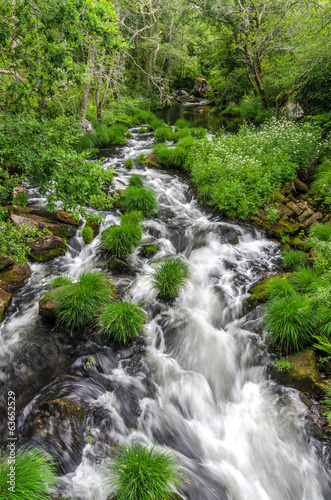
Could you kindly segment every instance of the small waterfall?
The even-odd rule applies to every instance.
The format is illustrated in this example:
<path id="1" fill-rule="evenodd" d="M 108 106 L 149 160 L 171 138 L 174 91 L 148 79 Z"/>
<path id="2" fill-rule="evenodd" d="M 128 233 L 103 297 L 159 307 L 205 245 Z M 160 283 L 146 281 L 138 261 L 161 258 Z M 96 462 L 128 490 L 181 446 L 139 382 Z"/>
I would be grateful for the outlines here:
<path id="1" fill-rule="evenodd" d="M 182 178 L 158 170 L 138 166 L 129 172 L 123 168 L 123 160 L 148 153 L 153 140 L 148 134 L 138 134 L 136 127 L 126 147 L 113 148 L 113 156 L 104 162 L 105 168 L 115 165 L 118 170 L 114 188 L 123 187 L 132 173 L 138 173 L 144 177 L 147 186 L 155 190 L 161 207 L 155 218 L 144 221 L 144 240 L 158 244 L 159 252 L 149 261 L 136 250 L 130 258 L 140 272 L 133 278 L 117 278 L 118 283 L 126 283 L 124 295 L 142 304 L 149 316 L 144 344 L 133 357 L 124 350 L 120 360 L 109 347 L 104 347 L 94 336 L 83 346 L 76 346 L 66 368 L 46 386 L 37 383 L 35 394 L 29 398 L 19 422 L 22 430 L 36 400 L 79 396 L 92 409 L 91 430 L 92 442 L 82 444 L 82 460 L 76 464 L 69 452 L 67 459 L 69 472 L 62 477 L 60 491 L 76 500 L 107 500 L 109 493 L 107 464 L 111 459 L 113 445 L 136 439 L 172 448 L 182 465 L 181 470 L 189 482 L 182 496 L 184 500 L 327 500 L 331 494 L 330 475 L 324 468 L 312 444 L 307 443 L 304 430 L 306 409 L 295 390 L 282 388 L 266 377 L 263 342 L 257 334 L 243 329 L 244 302 L 253 283 L 278 271 L 280 256 L 279 247 L 254 228 L 227 223 L 203 210 L 190 193 L 189 185 Z M 105 257 L 99 252 L 100 239 L 96 238 L 90 245 L 85 245 L 78 230 L 77 236 L 70 241 L 67 254 L 49 263 L 32 265 L 33 274 L 27 286 L 16 296 L 6 320 L 0 328 L 2 381 L 10 384 L 11 378 L 24 369 L 23 352 L 55 335 L 58 349 L 69 349 L 70 341 L 42 326 L 38 316 L 37 301 L 45 292 L 52 277 L 64 272 L 76 277 L 85 269 L 107 269 Z M 151 285 L 153 264 L 158 258 L 178 253 L 187 263 L 190 270 L 190 284 L 172 304 L 159 302 Z M 119 220 L 119 213 L 108 213 L 102 229 Z M 87 371 L 85 365 L 90 354 L 97 361 L 93 371 Z M 34 192 L 36 203 L 43 203 Z M 6 369 L 10 360 L 12 368 Z"/>

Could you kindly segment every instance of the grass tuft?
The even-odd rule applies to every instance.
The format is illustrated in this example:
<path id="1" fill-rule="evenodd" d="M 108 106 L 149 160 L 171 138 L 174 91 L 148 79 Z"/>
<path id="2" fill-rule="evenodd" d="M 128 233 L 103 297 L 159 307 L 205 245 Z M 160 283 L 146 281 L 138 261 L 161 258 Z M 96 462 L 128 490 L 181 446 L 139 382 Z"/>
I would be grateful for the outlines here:
<path id="1" fill-rule="evenodd" d="M 66 275 L 62 275 L 62 276 L 57 277 L 52 280 L 51 283 L 52 288 L 54 289 L 68 285 L 72 284 L 73 282 L 72 278 L 70 276 Z"/>
<path id="2" fill-rule="evenodd" d="M 293 285 L 296 291 L 300 293 L 309 293 L 314 292 L 316 287 L 320 281 L 318 272 L 315 268 L 307 267 L 302 267 L 297 269 L 297 271 L 293 273 L 290 277 L 290 281 Z"/>
<path id="3" fill-rule="evenodd" d="M 105 274 L 96 270 L 83 272 L 78 283 L 60 288 L 57 290 L 56 298 L 58 303 L 57 316 L 57 321 L 59 325 L 80 329 L 89 325 L 94 319 L 99 309 L 106 303 L 114 298 L 114 287 Z"/>
<path id="4" fill-rule="evenodd" d="M 144 219 L 144 216 L 142 212 L 140 211 L 131 211 L 133 212 L 128 212 L 124 214 L 121 218 L 121 225 L 130 224 L 132 224 L 136 225 Z"/>
<path id="5" fill-rule="evenodd" d="M 144 186 L 143 179 L 140 175 L 134 174 L 129 179 L 129 187 L 142 187 Z"/>
<path id="6" fill-rule="evenodd" d="M 9 480 L 12 464 L 9 451 L 6 451 L 0 461 L 0 498 L 3 500 L 44 500 L 49 499 L 50 489 L 57 482 L 56 473 L 56 465 L 50 461 L 50 456 L 45 453 L 41 448 L 35 448 L 25 445 L 17 450 L 15 460 L 15 493 L 7 489 L 10 487 Z"/>
<path id="7" fill-rule="evenodd" d="M 142 187 L 128 187 L 124 192 L 121 200 L 123 208 L 128 211 L 133 211 L 135 210 L 142 211 L 145 216 L 147 217 L 152 214 L 152 212 L 156 210 L 158 206 L 157 198 L 155 194 L 152 190 Z"/>
<path id="8" fill-rule="evenodd" d="M 312 225 L 310 229 L 310 236 L 315 237 L 321 241 L 330 241 L 331 239 L 331 226 L 327 224 L 319 223 L 315 223 L 317 224 Z"/>
<path id="9" fill-rule="evenodd" d="M 295 290 L 291 283 L 290 283 L 285 279 L 281 277 L 277 276 L 270 279 L 267 284 L 265 288 L 266 297 L 269 299 L 281 298 L 289 296 L 294 294 Z"/>
<path id="10" fill-rule="evenodd" d="M 131 159 L 127 159 L 126 161 L 125 159 L 124 166 L 124 167 L 128 169 L 132 169 L 134 166 L 134 161 Z"/>
<path id="11" fill-rule="evenodd" d="M 121 301 L 123 302 L 116 301 L 105 306 L 101 311 L 98 322 L 100 328 L 110 339 L 119 344 L 125 344 L 134 340 L 139 337 L 139 333 L 140 333 L 146 320 L 145 314 L 140 306 L 129 301 Z"/>
<path id="12" fill-rule="evenodd" d="M 307 258 L 305 253 L 300 251 L 287 251 L 289 252 L 284 252 L 283 257 L 283 262 L 285 266 L 288 270 L 293 271 L 298 269 L 304 266 L 307 262 Z"/>
<path id="13" fill-rule="evenodd" d="M 139 244 L 142 236 L 142 228 L 139 224 L 125 223 L 120 226 L 114 225 L 108 228 L 102 232 L 101 237 L 101 241 L 103 248 L 112 254 L 117 257 L 121 257 L 132 252 Z"/>
<path id="14" fill-rule="evenodd" d="M 178 470 L 179 465 L 175 457 L 168 450 L 160 450 L 155 447 L 141 446 L 137 442 L 133 442 L 131 446 L 125 445 L 119 446 L 116 451 L 114 461 L 110 466 L 112 475 L 111 481 L 111 485 L 117 487 L 117 500 L 169 500 L 174 498 L 173 493 L 173 489 L 181 490 L 183 481 Z"/>
<path id="15" fill-rule="evenodd" d="M 152 287 L 158 291 L 158 297 L 163 300 L 167 300 L 176 298 L 181 290 L 187 285 L 189 278 L 189 272 L 187 264 L 178 257 L 176 258 L 171 257 L 164 260 L 157 264 L 152 278 Z"/>
<path id="16" fill-rule="evenodd" d="M 306 297 L 298 294 L 295 294 L 285 297 L 272 300 L 266 304 L 266 311 L 265 322 L 266 328 L 270 333 L 272 343 L 278 345 L 280 349 L 284 350 L 286 353 L 294 351 L 300 351 L 311 342 L 312 337 L 316 324 L 316 320 L 313 316 L 309 301 Z"/>

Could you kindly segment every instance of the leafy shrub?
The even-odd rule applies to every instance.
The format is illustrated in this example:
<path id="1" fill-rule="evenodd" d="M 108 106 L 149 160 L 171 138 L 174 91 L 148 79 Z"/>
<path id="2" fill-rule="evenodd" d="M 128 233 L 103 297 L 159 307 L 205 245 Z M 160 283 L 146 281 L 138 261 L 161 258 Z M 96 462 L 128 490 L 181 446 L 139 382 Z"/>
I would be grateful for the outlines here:
<path id="1" fill-rule="evenodd" d="M 0 463 L 0 497 L 4 500 L 44 500 L 49 499 L 50 489 L 57 481 L 55 464 L 50 461 L 50 456 L 45 454 L 43 450 L 39 448 L 35 448 L 25 445 L 17 450 L 15 460 L 15 492 L 9 490 L 10 475 L 13 464 L 8 449 L 4 454 Z"/>
<path id="2" fill-rule="evenodd" d="M 287 353 L 293 351 L 300 351 L 311 342 L 312 335 L 316 325 L 316 321 L 313 315 L 310 305 L 309 300 L 305 297 L 298 294 L 294 294 L 285 297 L 269 301 L 266 305 L 265 325 L 270 334 L 272 343 L 277 345 Z"/>
<path id="3" fill-rule="evenodd" d="M 72 284 L 73 282 L 72 278 L 70 276 L 66 275 L 62 275 L 55 278 L 51 281 L 51 285 L 53 289 L 54 289 Z"/>
<path id="4" fill-rule="evenodd" d="M 131 211 L 133 212 L 128 212 L 124 214 L 121 218 L 121 225 L 130 224 L 135 224 L 135 225 L 142 221 L 144 218 L 143 213 L 140 211 Z"/>
<path id="5" fill-rule="evenodd" d="M 16 187 L 19 183 L 19 179 L 17 175 L 11 176 L 10 177 L 9 173 L 0 166 L 0 201 L 9 199 L 11 193 L 14 187 Z M 0 131 L 1 133 L 1 128 Z"/>
<path id="6" fill-rule="evenodd" d="M 144 184 L 143 179 L 140 175 L 132 175 L 129 179 L 129 186 L 132 187 L 143 187 Z"/>
<path id="7" fill-rule="evenodd" d="M 266 210 L 267 215 L 266 218 L 269 223 L 270 221 L 270 224 L 274 224 L 277 220 L 279 218 L 279 214 L 277 208 L 273 207 L 267 207 Z"/>
<path id="8" fill-rule="evenodd" d="M 134 166 L 134 161 L 131 159 L 127 159 L 126 161 L 125 159 L 124 166 L 124 167 L 128 169 L 132 169 Z"/>
<path id="9" fill-rule="evenodd" d="M 289 252 L 284 252 L 283 257 L 283 262 L 286 268 L 292 271 L 304 266 L 305 263 L 306 265 L 307 260 L 306 255 L 304 252 L 298 251 L 287 251 Z"/>
<path id="10" fill-rule="evenodd" d="M 101 194 L 95 194 L 90 197 L 88 201 L 88 205 L 91 207 L 101 211 L 105 210 L 109 210 L 113 208 L 114 204 L 114 200 L 109 194 L 103 193 L 99 193 Z"/>
<path id="11" fill-rule="evenodd" d="M 139 244 L 142 236 L 142 227 L 131 223 L 129 224 L 126 223 L 120 226 L 115 225 L 111 226 L 101 233 L 101 240 L 103 248 L 111 253 L 117 257 L 120 257 L 132 252 Z"/>
<path id="12" fill-rule="evenodd" d="M 331 226 L 327 224 L 320 223 L 316 223 L 311 226 L 309 231 L 311 236 L 316 238 L 322 241 L 331 241 Z"/>
<path id="13" fill-rule="evenodd" d="M 133 211 L 135 210 L 143 212 L 146 217 L 150 215 L 151 213 L 157 209 L 158 205 L 157 199 L 155 194 L 152 190 L 142 187 L 128 187 L 124 192 L 122 196 L 121 202 L 124 209 L 128 211 Z"/>
<path id="14" fill-rule="evenodd" d="M 12 204 L 18 206 L 26 207 L 28 203 L 28 198 L 26 193 L 24 192 L 19 192 L 14 196 L 12 200 Z"/>
<path id="15" fill-rule="evenodd" d="M 28 259 L 27 258 L 31 251 L 27 244 L 50 233 L 48 230 L 40 230 L 36 227 L 32 227 L 21 224 L 16 228 L 10 221 L 2 221 L 0 224 L 0 254 L 2 259 L 10 258 L 15 263 L 26 263 Z"/>
<path id="16" fill-rule="evenodd" d="M 158 291 L 158 297 L 163 300 L 167 300 L 176 298 L 181 290 L 187 285 L 189 277 L 189 272 L 187 264 L 183 262 L 180 258 L 167 258 L 156 265 L 152 278 L 152 287 Z"/>
<path id="17" fill-rule="evenodd" d="M 191 173 L 192 181 L 197 187 L 199 194 L 229 217 L 237 217 L 244 218 L 250 213 L 256 212 L 258 207 L 270 201 L 273 193 L 292 180 L 298 168 L 307 166 L 311 157 L 315 156 L 321 149 L 320 142 L 321 130 L 309 124 L 298 125 L 292 122 L 280 121 L 271 118 L 258 128 L 246 124 L 241 126 L 238 134 L 223 133 L 211 139 L 206 138 L 196 141 L 188 150 L 185 166 Z M 163 154 L 162 145 L 156 145 L 153 151 L 161 157 Z"/>
<path id="18" fill-rule="evenodd" d="M 111 485 L 117 487 L 117 500 L 147 500 L 151 499 L 164 500 L 169 500 L 173 498 L 172 492 L 175 488 L 180 491 L 182 483 L 181 476 L 178 470 L 178 463 L 174 457 L 170 452 L 163 450 L 158 450 L 154 447 L 141 446 L 137 443 L 132 443 L 131 446 L 125 445 L 116 448 L 114 461 L 110 466 L 112 474 Z"/>
<path id="19" fill-rule="evenodd" d="M 251 94 L 249 94 L 242 99 L 240 103 L 240 108 L 242 117 L 246 120 L 254 121 L 256 123 L 261 123 L 274 114 L 274 110 L 270 109 L 267 110 L 263 109 L 262 103 L 260 98 Z"/>
<path id="20" fill-rule="evenodd" d="M 285 279 L 279 276 L 277 276 L 270 279 L 266 285 L 265 289 L 266 297 L 269 299 L 281 298 L 289 296 L 294 294 L 295 290 L 291 283 L 290 283 Z"/>
<path id="21" fill-rule="evenodd" d="M 177 119 L 177 121 L 175 123 L 175 130 L 181 130 L 185 128 L 189 128 L 190 127 L 190 123 L 185 119 L 184 119 L 180 118 L 182 119 Z"/>
<path id="22" fill-rule="evenodd" d="M 105 334 L 115 342 L 121 344 L 125 344 L 136 339 L 141 331 L 146 320 L 146 317 L 141 307 L 129 301 L 115 302 L 108 304 L 101 310 L 98 321 L 99 326 Z"/>
<path id="23" fill-rule="evenodd" d="M 86 225 L 85 225 L 82 231 L 82 237 L 84 241 L 86 244 L 90 244 L 93 240 L 94 234 L 93 230 L 90 226 Z"/>
<path id="24" fill-rule="evenodd" d="M 58 303 L 57 316 L 57 322 L 61 325 L 79 329 L 89 325 L 94 319 L 99 309 L 105 304 L 113 298 L 114 292 L 113 286 L 105 274 L 97 270 L 83 272 L 78 283 L 57 289 L 56 298 Z"/>

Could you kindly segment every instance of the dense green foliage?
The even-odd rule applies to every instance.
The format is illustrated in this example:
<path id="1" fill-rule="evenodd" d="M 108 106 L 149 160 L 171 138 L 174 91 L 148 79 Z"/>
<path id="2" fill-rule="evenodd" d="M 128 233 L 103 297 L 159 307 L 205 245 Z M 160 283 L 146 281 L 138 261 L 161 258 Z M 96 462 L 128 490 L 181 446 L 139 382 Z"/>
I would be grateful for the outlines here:
<path id="1" fill-rule="evenodd" d="M 120 344 L 126 344 L 138 338 L 141 331 L 146 320 L 146 316 L 140 306 L 127 300 L 122 302 L 116 301 L 107 305 L 102 308 L 99 316 L 98 323 L 101 330 L 114 342 Z"/>
<path id="2" fill-rule="evenodd" d="M 50 488 L 55 485 L 57 480 L 56 475 L 56 465 L 51 461 L 51 457 L 45 453 L 42 449 L 30 447 L 25 445 L 17 450 L 14 463 L 8 450 L 3 455 L 0 462 L 0 495 L 2 500 L 45 500 L 49 498 Z M 14 482 L 15 486 L 13 491 L 10 490 L 11 485 L 9 484 L 11 467 L 15 466 Z"/>
<path id="3" fill-rule="evenodd" d="M 50 233 L 48 230 L 44 230 L 40 231 L 37 227 L 32 227 L 21 224 L 17 227 L 13 225 L 10 221 L 2 221 L 0 216 L 0 256 L 4 259 L 10 259 L 15 263 L 26 263 L 31 250 L 27 245 L 27 244 Z M 0 270 L 1 268 L 1 261 L 0 263 Z"/>
<path id="4" fill-rule="evenodd" d="M 61 325 L 73 328 L 81 329 L 90 324 L 95 318 L 100 308 L 108 302 L 112 300 L 114 295 L 114 289 L 112 284 L 104 273 L 95 270 L 93 271 L 87 271 L 83 272 L 78 283 L 58 288 L 57 290 L 56 297 L 58 303 L 57 314 L 57 322 Z"/>
<path id="5" fill-rule="evenodd" d="M 151 215 L 158 207 L 157 199 L 155 193 L 150 189 L 142 187 L 128 187 L 124 192 L 121 199 L 121 203 L 124 210 L 131 211 L 140 211 L 147 217 Z"/>
<path id="6" fill-rule="evenodd" d="M 140 225 L 131 223 L 126 223 L 119 226 L 115 225 L 111 226 L 104 231 L 101 235 L 101 240 L 103 248 L 109 252 L 116 257 L 120 257 L 132 252 L 134 248 L 138 246 L 141 240 L 142 234 L 142 228 Z"/>
<path id="7" fill-rule="evenodd" d="M 157 290 L 159 299 L 167 300 L 176 298 L 181 290 L 187 285 L 189 278 L 189 272 L 188 265 L 178 257 L 176 258 L 170 257 L 158 263 L 155 267 L 152 277 L 152 287 Z"/>
<path id="8" fill-rule="evenodd" d="M 142 446 L 134 442 L 130 446 L 126 445 L 119 446 L 116 450 L 114 461 L 110 464 L 111 474 L 111 486 L 116 486 L 117 500 L 170 500 L 174 497 L 172 491 L 176 489 L 180 490 L 182 485 L 181 475 L 178 471 L 179 464 L 173 455 L 168 451 L 154 447 Z"/>
<path id="9" fill-rule="evenodd" d="M 283 262 L 285 266 L 287 269 L 292 271 L 297 269 L 301 267 L 306 263 L 307 259 L 306 255 L 304 252 L 300 251 L 288 251 L 283 253 Z"/>

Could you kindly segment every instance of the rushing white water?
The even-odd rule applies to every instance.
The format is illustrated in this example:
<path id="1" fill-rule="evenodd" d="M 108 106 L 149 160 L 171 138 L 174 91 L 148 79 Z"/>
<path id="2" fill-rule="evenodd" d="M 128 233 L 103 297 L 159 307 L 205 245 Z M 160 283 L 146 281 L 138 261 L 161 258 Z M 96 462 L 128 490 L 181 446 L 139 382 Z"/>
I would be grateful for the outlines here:
<path id="1" fill-rule="evenodd" d="M 145 329 L 147 348 L 135 365 L 126 360 L 121 361 L 116 369 L 103 370 L 100 374 L 117 389 L 105 391 L 93 405 L 104 416 L 101 424 L 92 428 L 93 443 L 86 445 L 81 463 L 74 472 L 63 477 L 63 491 L 77 500 L 106 500 L 109 494 L 107 462 L 111 460 L 111 443 L 130 442 L 133 438 L 143 442 L 158 442 L 160 446 L 171 446 L 182 465 L 182 471 L 189 482 L 181 497 L 188 500 L 318 500 L 331 498 L 330 479 L 311 445 L 305 441 L 304 418 L 306 411 L 295 390 L 282 390 L 272 381 L 268 380 L 263 363 L 263 344 L 259 336 L 242 328 L 243 304 L 250 286 L 265 275 L 276 272 L 279 261 L 279 247 L 253 228 L 231 225 L 205 212 L 191 196 L 187 183 L 178 177 L 154 169 L 142 168 L 128 172 L 122 166 L 124 159 L 148 152 L 151 142 L 150 137 L 135 133 L 125 148 L 119 148 L 112 159 L 104 164 L 119 167 L 115 187 L 122 187 L 132 173 L 142 174 L 147 185 L 156 191 L 160 205 L 157 217 L 144 221 L 144 240 L 159 244 L 159 253 L 151 260 L 140 258 L 137 250 L 132 256 L 132 262 L 141 269 L 125 294 L 145 307 L 151 319 Z M 91 245 L 85 245 L 79 234 L 70 252 L 50 265 L 34 265 L 30 288 L 33 292 L 23 311 L 18 311 L 2 326 L 2 350 L 6 358 L 29 339 L 29 329 L 22 327 L 35 321 L 37 313 L 37 300 L 42 294 L 51 276 L 65 271 L 77 277 L 82 270 L 101 266 L 97 254 L 100 241 L 96 239 Z M 151 285 L 154 260 L 170 254 L 178 254 L 188 263 L 191 275 L 189 285 L 171 305 L 159 302 Z M 105 226 L 118 221 L 118 214 L 108 214 Z M 131 412 L 137 414 L 134 426 L 130 416 Z"/>

